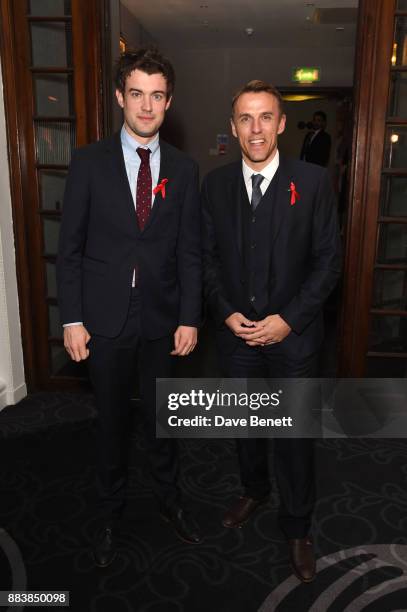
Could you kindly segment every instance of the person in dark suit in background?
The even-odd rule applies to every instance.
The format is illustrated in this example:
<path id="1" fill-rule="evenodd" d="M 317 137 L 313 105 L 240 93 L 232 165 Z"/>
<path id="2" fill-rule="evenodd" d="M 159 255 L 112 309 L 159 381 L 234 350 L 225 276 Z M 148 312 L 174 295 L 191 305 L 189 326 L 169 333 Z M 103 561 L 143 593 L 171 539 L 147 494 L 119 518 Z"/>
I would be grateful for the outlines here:
<path id="1" fill-rule="evenodd" d="M 155 378 L 171 376 L 173 356 L 187 356 L 197 344 L 197 329 L 201 322 L 202 282 L 198 172 L 197 163 L 159 138 L 159 129 L 171 102 L 175 78 L 171 63 L 155 50 L 143 49 L 121 56 L 117 66 L 116 87 L 117 100 L 124 113 L 124 123 L 120 132 L 111 137 L 75 151 L 68 175 L 64 202 L 57 271 L 60 309 L 66 350 L 75 361 L 89 358 L 90 377 L 95 393 L 98 412 L 98 442 L 99 512 L 104 526 L 94 544 L 94 558 L 98 566 L 109 566 L 116 554 L 115 536 L 124 505 L 127 474 L 127 446 L 130 416 L 130 398 L 134 388 L 136 363 L 139 371 L 142 415 L 145 422 L 154 493 L 160 505 L 161 516 L 172 524 L 181 540 L 197 544 L 201 539 L 198 526 L 182 505 L 177 484 L 178 461 L 176 441 L 155 438 Z"/>
<path id="2" fill-rule="evenodd" d="M 299 159 L 325 167 L 328 166 L 331 148 L 331 136 L 325 131 L 327 120 L 326 114 L 322 111 L 317 111 L 313 116 L 312 124 L 314 129 L 305 135 Z"/>
<path id="3" fill-rule="evenodd" d="M 284 131 L 286 118 L 283 112 L 281 95 L 274 87 L 261 81 L 251 81 L 233 97 L 231 126 L 233 133 L 239 142 L 243 159 L 215 170 L 207 175 L 202 185 L 204 281 L 205 294 L 217 326 L 217 340 L 224 375 L 231 378 L 314 377 L 318 375 L 318 353 L 323 337 L 323 305 L 336 284 L 341 272 L 340 241 L 333 193 L 327 172 L 317 166 L 280 157 L 277 147 L 278 135 Z M 279 523 L 288 540 L 292 565 L 297 576 L 306 583 L 315 575 L 315 558 L 309 533 L 314 502 L 313 439 L 274 439 L 275 471 L 281 497 Z M 266 439 L 238 439 L 237 446 L 243 494 L 224 515 L 223 524 L 227 527 L 241 527 L 268 497 L 270 488 Z"/>

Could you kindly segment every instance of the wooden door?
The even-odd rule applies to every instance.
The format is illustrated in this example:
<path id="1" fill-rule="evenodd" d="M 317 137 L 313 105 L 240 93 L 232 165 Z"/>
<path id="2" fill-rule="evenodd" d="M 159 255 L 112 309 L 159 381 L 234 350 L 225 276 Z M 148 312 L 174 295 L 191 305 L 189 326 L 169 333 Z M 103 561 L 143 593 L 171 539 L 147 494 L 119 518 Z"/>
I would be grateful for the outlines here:
<path id="1" fill-rule="evenodd" d="M 71 363 L 63 347 L 56 291 L 55 267 L 65 179 L 73 148 L 97 139 L 102 135 L 101 77 L 100 40 L 103 1 L 93 0 L 2 0 L 0 4 L 1 28 L 0 43 L 7 123 L 20 307 L 27 384 L 29 389 L 60 389 L 75 388 L 84 376 L 83 366 Z"/>
<path id="2" fill-rule="evenodd" d="M 344 280 L 344 295 L 340 335 L 340 375 L 347 376 L 407 377 L 407 78 L 407 0 L 361 0 L 357 55 L 358 60 L 355 80 L 356 106 L 351 176 L 350 203 L 347 226 Z"/>

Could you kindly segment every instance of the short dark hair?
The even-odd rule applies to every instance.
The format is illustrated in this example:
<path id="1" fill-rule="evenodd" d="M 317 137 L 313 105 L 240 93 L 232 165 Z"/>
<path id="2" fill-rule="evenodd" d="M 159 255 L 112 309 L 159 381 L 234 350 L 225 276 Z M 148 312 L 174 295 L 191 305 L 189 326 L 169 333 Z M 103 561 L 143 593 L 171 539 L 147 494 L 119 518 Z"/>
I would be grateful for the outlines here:
<path id="1" fill-rule="evenodd" d="M 313 116 L 318 116 L 322 118 L 325 123 L 327 122 L 327 116 L 325 112 L 323 111 L 316 111 Z"/>
<path id="2" fill-rule="evenodd" d="M 232 99 L 232 115 L 233 115 L 235 106 L 237 101 L 243 94 L 248 93 L 258 93 L 265 92 L 270 94 L 274 96 L 277 100 L 281 117 L 284 111 L 284 106 L 283 99 L 281 94 L 276 87 L 271 84 L 265 82 L 261 80 L 251 80 L 235 93 Z"/>
<path id="3" fill-rule="evenodd" d="M 140 70 L 148 74 L 162 74 L 167 82 L 167 98 L 170 98 L 174 90 L 175 82 L 175 73 L 172 65 L 169 60 L 165 57 L 154 47 L 148 47 L 122 53 L 116 64 L 115 81 L 116 88 L 124 95 L 125 89 L 126 78 L 136 69 Z"/>

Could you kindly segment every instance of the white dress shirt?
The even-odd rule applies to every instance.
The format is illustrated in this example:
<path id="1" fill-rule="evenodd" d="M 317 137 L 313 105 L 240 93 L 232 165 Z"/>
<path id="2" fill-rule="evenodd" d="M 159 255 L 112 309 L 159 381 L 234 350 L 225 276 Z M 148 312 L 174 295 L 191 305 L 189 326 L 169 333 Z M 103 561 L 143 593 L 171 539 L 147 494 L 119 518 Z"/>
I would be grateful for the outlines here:
<path id="1" fill-rule="evenodd" d="M 261 174 L 264 178 L 260 185 L 260 188 L 263 196 L 275 174 L 278 168 L 279 164 L 279 152 L 277 149 L 273 158 L 266 167 L 261 170 L 261 172 L 254 171 L 252 168 L 251 169 L 243 159 L 242 162 L 242 168 L 244 180 L 246 186 L 249 202 L 251 202 L 252 194 L 252 180 L 251 178 L 253 174 Z"/>

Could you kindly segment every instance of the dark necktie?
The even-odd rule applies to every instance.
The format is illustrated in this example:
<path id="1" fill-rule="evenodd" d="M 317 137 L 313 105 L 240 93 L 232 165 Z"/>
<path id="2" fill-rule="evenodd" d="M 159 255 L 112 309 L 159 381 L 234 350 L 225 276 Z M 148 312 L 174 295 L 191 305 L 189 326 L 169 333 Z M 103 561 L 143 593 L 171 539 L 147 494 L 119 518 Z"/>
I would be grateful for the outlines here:
<path id="1" fill-rule="evenodd" d="M 260 174 L 254 174 L 251 176 L 252 184 L 252 195 L 251 202 L 252 210 L 254 211 L 260 202 L 262 195 L 261 191 L 260 186 L 264 178 L 264 176 Z"/>
<path id="2" fill-rule="evenodd" d="M 143 230 L 150 214 L 152 198 L 152 179 L 149 159 L 151 151 L 140 147 L 137 148 L 137 152 L 141 159 L 140 167 L 138 172 L 136 198 L 136 214 L 140 230 Z"/>

